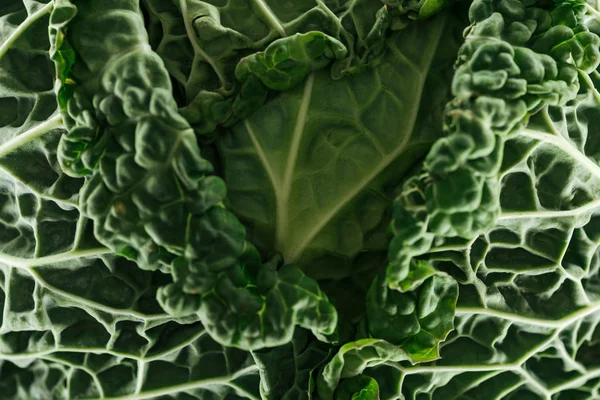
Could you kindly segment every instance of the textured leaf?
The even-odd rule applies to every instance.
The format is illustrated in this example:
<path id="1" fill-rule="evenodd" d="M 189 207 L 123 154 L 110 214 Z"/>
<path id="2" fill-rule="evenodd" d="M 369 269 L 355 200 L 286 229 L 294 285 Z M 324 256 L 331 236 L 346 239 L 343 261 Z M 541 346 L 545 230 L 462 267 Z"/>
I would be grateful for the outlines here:
<path id="1" fill-rule="evenodd" d="M 316 283 L 292 265 L 281 266 L 277 261 L 263 265 L 253 246 L 244 240 L 245 228 L 223 205 L 226 190 L 223 181 L 214 175 L 211 163 L 202 157 L 192 129 L 178 113 L 171 92 L 171 84 L 161 59 L 149 48 L 140 11 L 137 6 L 126 1 L 77 3 L 77 13 L 72 13 L 73 5 L 65 0 L 57 9 L 51 30 L 54 46 L 50 55 L 57 59 L 58 73 L 66 73 L 58 46 L 67 43 L 81 61 L 74 65 L 68 76 L 60 76 L 62 82 L 72 81 L 75 85 L 63 111 L 69 131 L 59 143 L 59 160 L 63 169 L 71 175 L 88 177 L 80 193 L 79 206 L 84 215 L 94 221 L 94 236 L 115 253 L 135 262 L 140 268 L 170 273 L 174 281 L 158 290 L 157 297 L 163 308 L 173 316 L 182 317 L 196 314 L 216 340 L 225 345 L 253 349 L 284 344 L 290 340 L 297 324 L 319 335 L 330 335 L 336 327 L 336 311 Z M 98 28 L 107 24 L 119 27 L 110 36 Z M 74 18 L 66 24 L 60 17 L 65 15 Z"/>
<path id="2" fill-rule="evenodd" d="M 454 92 L 466 100 L 452 104 L 456 125 L 450 125 L 451 137 L 435 145 L 426 162 L 426 170 L 435 172 L 432 183 L 421 177 L 405 186 L 406 192 L 398 201 L 396 238 L 411 244 L 397 258 L 399 263 L 388 269 L 388 279 L 401 280 L 414 274 L 421 262 L 414 258 L 408 265 L 407 249 L 437 269 L 447 272 L 460 283 L 455 329 L 441 345 L 439 361 L 402 369 L 403 394 L 410 399 L 420 398 L 425 389 L 430 400 L 461 397 L 495 399 L 592 399 L 597 397 L 598 383 L 597 347 L 598 343 L 598 249 L 600 241 L 597 218 L 600 174 L 596 122 L 599 104 L 597 72 L 589 73 L 589 66 L 575 47 L 568 47 L 575 55 L 566 62 L 563 52 L 554 52 L 557 43 L 568 43 L 575 33 L 567 27 L 559 28 L 567 35 L 557 42 L 557 30 L 550 23 L 563 24 L 571 9 L 572 21 L 586 21 L 576 3 L 564 3 L 550 15 L 517 2 L 508 3 L 477 1 L 471 7 L 472 26 L 462 52 L 463 57 L 454 79 Z M 453 179 L 453 171 L 465 164 L 475 179 L 484 179 L 491 166 L 498 194 L 483 200 L 496 204 L 495 218 L 470 219 L 480 225 L 461 224 L 465 221 L 455 217 L 446 224 L 434 224 L 435 240 L 423 229 L 435 219 L 429 212 L 443 208 L 421 203 L 436 193 L 427 189 L 441 180 Z M 537 23 L 537 40 L 532 47 L 535 53 L 513 45 L 524 43 L 523 37 L 512 37 L 508 21 L 523 21 L 524 26 L 533 26 L 527 18 L 549 23 Z M 494 133 L 502 148 L 497 157 L 493 152 L 465 155 L 464 149 L 492 149 L 488 146 L 464 146 L 466 135 L 480 141 Z M 482 75 L 487 69 L 506 70 L 506 74 Z M 448 202 L 450 212 L 465 212 L 455 203 Z M 474 118 L 460 120 L 467 109 Z M 475 215 L 485 209 L 469 206 Z M 496 62 L 492 63 L 484 54 L 494 55 Z M 595 35 L 579 24 L 577 29 Z M 510 57 L 499 57 L 499 49 Z M 454 229 L 452 223 L 467 230 Z"/>
<path id="3" fill-rule="evenodd" d="M 378 276 L 372 285 L 367 298 L 367 316 L 369 333 L 375 337 L 383 339 L 402 347 L 414 362 L 432 361 L 439 358 L 438 346 L 453 328 L 453 321 L 458 292 L 456 281 L 451 277 L 445 274 L 436 274 L 429 277 L 415 289 L 405 293 L 389 289 L 383 276 Z"/>
<path id="4" fill-rule="evenodd" d="M 318 395 L 324 400 L 332 399 L 335 390 L 341 379 L 353 378 L 361 375 L 365 369 L 374 367 L 389 362 L 399 362 L 411 359 L 402 349 L 383 340 L 375 339 L 362 339 L 357 341 L 348 343 L 344 345 L 330 362 L 324 367 L 323 371 L 319 376 L 317 387 Z M 359 385 L 360 390 L 367 390 L 364 385 Z M 372 384 L 370 380 L 367 385 Z"/>
<path id="5" fill-rule="evenodd" d="M 596 400 L 600 392 L 600 114 L 600 23 L 598 5 L 580 0 L 525 2 L 518 0 L 474 0 L 471 4 L 453 3 L 450 10 L 423 22 L 446 5 L 444 1 L 316 0 L 214 0 L 6 0 L 0 8 L 0 399 L 194 399 L 445 400 L 449 399 Z"/>
<path id="6" fill-rule="evenodd" d="M 179 84 L 184 95 L 183 104 L 187 104 L 202 91 L 216 91 L 222 93 L 230 91 L 235 83 L 233 72 L 239 60 L 247 54 L 262 50 L 274 40 L 316 30 L 339 40 L 350 51 L 350 58 L 357 57 L 365 61 L 369 53 L 385 35 L 385 30 L 374 36 L 373 28 L 377 25 L 377 11 L 383 8 L 381 0 L 368 0 L 347 2 L 336 0 L 302 0 L 284 3 L 272 0 L 262 0 L 254 2 L 244 0 L 218 1 L 146 0 L 142 2 L 150 15 L 150 40 L 153 47 L 165 62 L 167 69 Z"/>
<path id="7" fill-rule="evenodd" d="M 249 354 L 239 350 L 225 348 L 216 343 L 194 318 L 176 321 L 162 311 L 156 299 L 157 288 L 166 283 L 163 273 L 142 271 L 134 263 L 115 257 L 93 237 L 91 222 L 83 217 L 76 206 L 82 181 L 63 175 L 56 157 L 60 136 L 65 133 L 53 89 L 54 67 L 49 57 L 48 23 L 51 3 L 13 2 L 3 10 L 0 22 L 0 99 L 2 106 L 0 133 L 0 354 L 0 398 L 9 400 L 42 399 L 179 397 L 223 399 L 231 396 L 258 399 L 258 371 Z"/>
<path id="8" fill-rule="evenodd" d="M 332 347 L 316 340 L 305 330 L 297 330 L 291 343 L 272 349 L 264 349 L 253 352 L 253 357 L 260 371 L 261 379 L 261 393 L 265 399 L 307 399 L 314 398 L 315 381 L 320 368 L 332 357 Z"/>

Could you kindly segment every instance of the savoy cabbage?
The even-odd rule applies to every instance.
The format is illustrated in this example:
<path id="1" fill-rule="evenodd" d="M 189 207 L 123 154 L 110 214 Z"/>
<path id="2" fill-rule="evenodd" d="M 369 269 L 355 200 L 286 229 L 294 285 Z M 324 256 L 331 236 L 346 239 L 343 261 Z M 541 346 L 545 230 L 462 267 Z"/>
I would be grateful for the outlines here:
<path id="1" fill-rule="evenodd" d="M 600 394 L 600 5 L 586 0 L 4 0 L 0 8 L 0 400 L 59 399 L 194 399 L 445 400 L 449 399 L 596 400 Z"/>

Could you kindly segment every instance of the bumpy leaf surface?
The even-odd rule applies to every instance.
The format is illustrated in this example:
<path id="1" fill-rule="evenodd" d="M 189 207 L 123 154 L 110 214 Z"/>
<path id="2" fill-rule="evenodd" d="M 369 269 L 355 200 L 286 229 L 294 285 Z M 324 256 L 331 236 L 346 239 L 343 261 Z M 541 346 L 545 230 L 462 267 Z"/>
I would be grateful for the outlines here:
<path id="1" fill-rule="evenodd" d="M 596 44 L 587 47 L 582 43 L 597 43 L 595 28 L 596 10 L 584 3 L 564 3 L 551 11 L 517 2 L 475 1 L 470 8 L 471 23 L 452 87 L 457 98 L 449 107 L 448 138 L 436 143 L 426 159 L 424 174 L 406 184 L 404 194 L 397 199 L 396 239 L 406 246 L 388 269 L 388 278 L 402 287 L 401 280 L 425 261 L 454 277 L 460 285 L 455 329 L 441 345 L 439 361 L 414 367 L 399 368 L 405 398 L 568 399 L 595 399 L 599 393 L 598 335 L 600 331 L 599 272 L 600 223 L 598 216 L 600 174 L 597 123 L 599 104 L 598 57 L 585 57 L 599 50 Z M 460 195 L 441 199 L 434 186 L 446 184 Z M 488 146 L 473 146 L 468 142 L 487 140 Z M 498 194 L 485 197 L 485 185 Z M 445 208 L 449 214 L 439 218 L 434 214 Z M 493 146 L 501 146 L 501 152 L 493 152 Z M 445 203 L 432 206 L 439 199 Z"/>
<path id="2" fill-rule="evenodd" d="M 459 32 L 467 25 L 461 6 L 426 21 L 445 1 L 315 0 L 228 0 L 6 0 L 0 8 L 0 400 L 143 399 L 394 400 L 398 399 L 597 400 L 600 396 L 600 15 L 597 4 L 578 0 L 552 3 L 511 0 L 474 0 L 469 8 L 470 23 L 461 49 Z"/>
<path id="3" fill-rule="evenodd" d="M 55 72 L 49 54 L 48 26 L 52 3 L 30 1 L 2 4 L 2 18 L 0 22 L 0 100 L 2 104 L 0 148 L 0 348 L 0 398 L 9 400 L 99 398 L 176 398 L 183 395 L 196 399 L 258 398 L 258 370 L 248 353 L 218 345 L 194 318 L 176 320 L 164 313 L 156 300 L 156 291 L 165 281 L 164 274 L 140 270 L 134 263 L 116 257 L 93 237 L 91 223 L 77 209 L 77 195 L 83 181 L 63 175 L 57 160 L 58 141 L 65 132 L 53 89 Z"/>

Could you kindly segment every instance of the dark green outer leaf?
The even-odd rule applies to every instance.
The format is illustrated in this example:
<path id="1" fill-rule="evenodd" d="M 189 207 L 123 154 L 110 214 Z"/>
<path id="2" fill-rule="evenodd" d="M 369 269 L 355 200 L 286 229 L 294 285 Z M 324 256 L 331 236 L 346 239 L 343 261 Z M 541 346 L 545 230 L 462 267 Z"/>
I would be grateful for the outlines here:
<path id="1" fill-rule="evenodd" d="M 133 263 L 110 255 L 111 251 L 97 242 L 92 233 L 92 224 L 77 209 L 77 194 L 82 184 L 81 180 L 68 177 L 61 171 L 56 154 L 60 136 L 66 132 L 59 114 L 54 89 L 54 66 L 49 58 L 48 23 L 52 3 L 27 1 L 23 2 L 3 2 L 0 9 L 0 102 L 2 109 L 0 116 L 0 310 L 0 398 L 8 400 L 106 398 L 157 398 L 174 399 L 183 396 L 200 399 L 258 398 L 258 372 L 248 353 L 224 348 L 211 339 L 202 325 L 191 318 L 176 321 L 162 311 L 156 300 L 156 289 L 166 283 L 163 273 L 142 271 Z"/>

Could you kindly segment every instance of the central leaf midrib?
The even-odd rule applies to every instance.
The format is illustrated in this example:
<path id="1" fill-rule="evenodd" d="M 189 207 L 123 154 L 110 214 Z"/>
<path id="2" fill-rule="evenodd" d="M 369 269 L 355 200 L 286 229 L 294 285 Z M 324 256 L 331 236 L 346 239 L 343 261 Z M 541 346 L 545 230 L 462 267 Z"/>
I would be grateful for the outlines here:
<path id="1" fill-rule="evenodd" d="M 290 146 L 289 155 L 285 166 L 283 179 L 281 187 L 281 191 L 277 191 L 277 186 L 274 187 L 276 195 L 276 248 L 284 251 L 288 230 L 288 207 L 294 176 L 294 171 L 299 153 L 300 145 L 302 141 L 302 136 L 311 100 L 312 90 L 314 83 L 314 74 L 310 74 L 306 80 L 296 121 Z"/>

